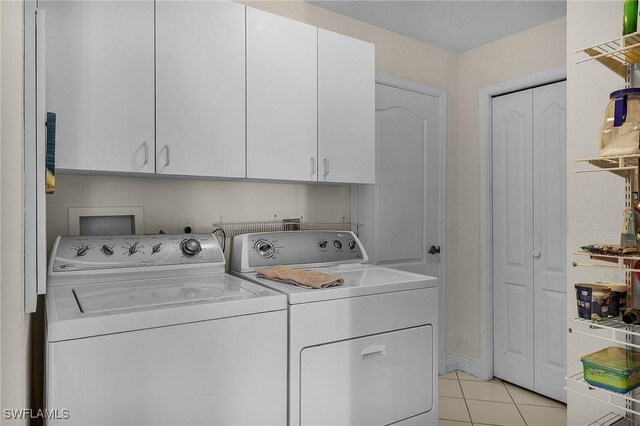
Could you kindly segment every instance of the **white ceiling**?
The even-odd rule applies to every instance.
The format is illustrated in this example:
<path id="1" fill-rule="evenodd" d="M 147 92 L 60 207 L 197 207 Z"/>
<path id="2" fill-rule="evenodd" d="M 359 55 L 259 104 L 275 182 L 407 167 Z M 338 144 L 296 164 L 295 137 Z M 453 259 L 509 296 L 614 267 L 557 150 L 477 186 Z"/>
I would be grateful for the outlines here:
<path id="1" fill-rule="evenodd" d="M 307 0 L 312 4 L 433 45 L 458 53 L 466 51 L 490 42 L 561 17 L 566 15 L 566 0 L 507 0 L 497 1 L 475 0 L 441 0 L 433 1 L 427 0 L 415 1 L 393 0 L 363 1 L 357 0 Z"/>

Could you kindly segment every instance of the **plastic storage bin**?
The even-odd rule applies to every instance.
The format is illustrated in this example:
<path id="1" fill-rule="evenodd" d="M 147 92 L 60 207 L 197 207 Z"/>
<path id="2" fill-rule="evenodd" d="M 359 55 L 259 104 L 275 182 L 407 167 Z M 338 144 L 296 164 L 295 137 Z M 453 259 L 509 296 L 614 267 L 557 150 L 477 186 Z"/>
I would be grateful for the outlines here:
<path id="1" fill-rule="evenodd" d="M 626 393 L 640 386 L 640 353 L 635 352 L 619 347 L 609 347 L 582 357 L 584 379 L 590 384 L 597 387 L 603 388 L 622 393 Z"/>
<path id="2" fill-rule="evenodd" d="M 605 120 L 600 131 L 600 156 L 614 156 L 634 154 L 640 153 L 640 88 L 630 88 L 616 91 L 610 94 L 610 100 L 605 111 Z"/>

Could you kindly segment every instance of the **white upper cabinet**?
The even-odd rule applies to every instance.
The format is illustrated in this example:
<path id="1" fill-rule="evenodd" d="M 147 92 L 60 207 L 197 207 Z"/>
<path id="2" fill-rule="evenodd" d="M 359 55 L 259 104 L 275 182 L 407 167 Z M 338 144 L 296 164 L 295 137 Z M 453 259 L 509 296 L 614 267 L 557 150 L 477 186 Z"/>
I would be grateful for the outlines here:
<path id="1" fill-rule="evenodd" d="M 245 177 L 245 6 L 231 2 L 215 1 L 157 1 L 156 6 L 156 173 L 163 174 L 214 177 Z"/>
<path id="2" fill-rule="evenodd" d="M 325 30 L 318 29 L 318 137 L 319 181 L 351 183 L 375 183 L 375 48 L 373 44 Z"/>
<path id="3" fill-rule="evenodd" d="M 46 14 L 46 85 L 47 111 L 57 113 L 56 162 L 58 169 L 115 172 L 154 173 L 154 130 L 154 3 L 149 1 L 104 2 L 90 1 L 40 1 L 39 6 Z"/>
<path id="4" fill-rule="evenodd" d="M 247 7 L 247 178 L 257 178 L 308 181 L 317 181 L 317 28 L 312 26 Z"/>
<path id="5" fill-rule="evenodd" d="M 375 183 L 375 110 L 374 106 L 375 52 L 372 44 L 321 29 L 317 27 L 227 1 L 58 1 L 40 0 L 46 15 L 46 87 L 47 111 L 57 113 L 56 165 L 59 170 L 122 173 L 153 173 L 180 176 L 269 179 L 309 182 Z"/>

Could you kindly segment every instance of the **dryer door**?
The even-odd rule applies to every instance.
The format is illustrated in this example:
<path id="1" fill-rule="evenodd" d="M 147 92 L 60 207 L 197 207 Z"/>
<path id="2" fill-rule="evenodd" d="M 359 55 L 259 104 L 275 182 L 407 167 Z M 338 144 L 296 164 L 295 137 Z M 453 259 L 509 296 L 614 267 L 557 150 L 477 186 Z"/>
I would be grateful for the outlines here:
<path id="1" fill-rule="evenodd" d="M 312 347 L 303 349 L 301 355 L 301 425 L 358 425 L 389 424 L 433 409 L 433 388 L 435 367 L 433 363 L 433 330 L 431 324 L 387 333 Z"/>

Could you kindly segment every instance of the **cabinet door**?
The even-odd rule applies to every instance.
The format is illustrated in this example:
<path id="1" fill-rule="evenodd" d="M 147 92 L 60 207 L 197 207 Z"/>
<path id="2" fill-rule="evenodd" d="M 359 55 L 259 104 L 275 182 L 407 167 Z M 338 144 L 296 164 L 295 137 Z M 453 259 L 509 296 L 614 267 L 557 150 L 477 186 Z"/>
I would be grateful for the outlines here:
<path id="1" fill-rule="evenodd" d="M 232 2 L 174 1 L 156 2 L 156 128 L 157 132 L 156 149 L 156 172 L 162 174 L 229 177 L 245 177 L 245 7 Z"/>
<path id="2" fill-rule="evenodd" d="M 373 44 L 321 29 L 318 29 L 318 140 L 319 180 L 331 182 L 362 183 L 375 183 L 375 48 Z"/>
<path id="3" fill-rule="evenodd" d="M 304 181 L 317 180 L 317 28 L 312 26 L 247 7 L 247 178 L 281 179 Z"/>
<path id="4" fill-rule="evenodd" d="M 154 3 L 147 1 L 111 1 L 107 2 L 85 1 L 41 1 L 39 6 L 46 11 L 46 30 L 47 110 L 57 114 L 56 162 L 58 169 L 96 171 L 153 173 L 154 125 Z"/>

